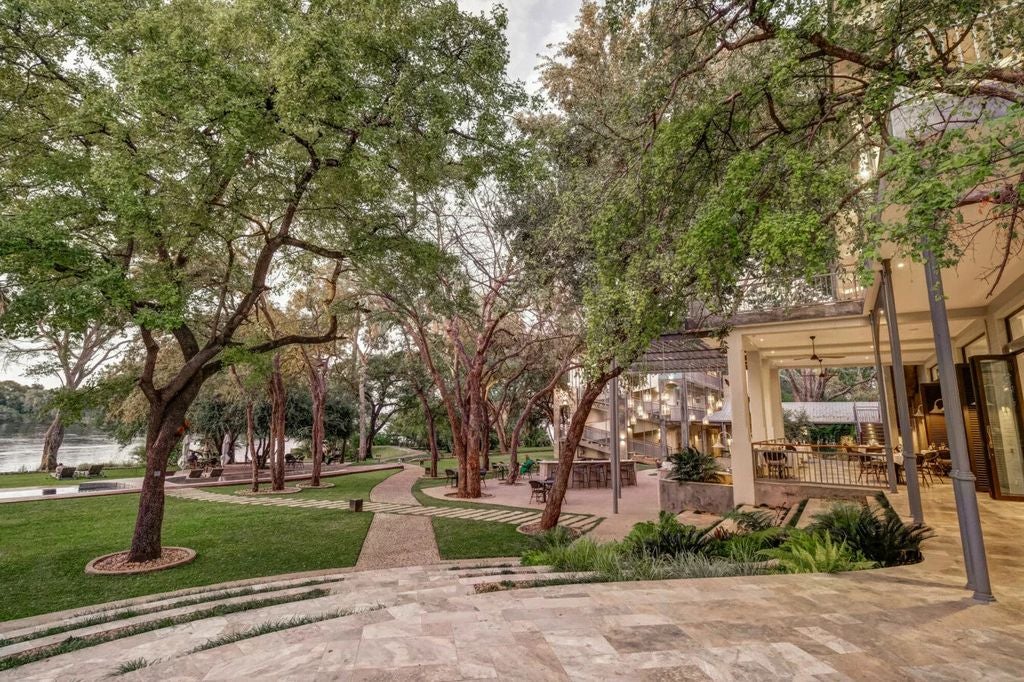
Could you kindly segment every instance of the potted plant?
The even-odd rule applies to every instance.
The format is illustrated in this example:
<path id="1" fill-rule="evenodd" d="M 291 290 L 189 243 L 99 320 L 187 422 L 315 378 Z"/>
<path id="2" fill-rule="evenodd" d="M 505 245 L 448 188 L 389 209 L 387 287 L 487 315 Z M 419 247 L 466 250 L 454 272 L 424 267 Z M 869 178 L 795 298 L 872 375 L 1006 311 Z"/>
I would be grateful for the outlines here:
<path id="1" fill-rule="evenodd" d="M 660 508 L 673 513 L 687 510 L 721 514 L 733 508 L 733 486 L 724 483 L 717 466 L 716 458 L 711 453 L 704 453 L 692 447 L 688 447 L 669 456 L 668 461 L 670 466 L 667 476 L 659 482 Z"/>
<path id="2" fill-rule="evenodd" d="M 669 456 L 669 461 L 671 468 L 668 478 L 678 481 L 685 482 L 718 483 L 720 479 L 715 456 L 709 453 L 704 453 L 692 447 L 688 447 L 683 450 Z"/>

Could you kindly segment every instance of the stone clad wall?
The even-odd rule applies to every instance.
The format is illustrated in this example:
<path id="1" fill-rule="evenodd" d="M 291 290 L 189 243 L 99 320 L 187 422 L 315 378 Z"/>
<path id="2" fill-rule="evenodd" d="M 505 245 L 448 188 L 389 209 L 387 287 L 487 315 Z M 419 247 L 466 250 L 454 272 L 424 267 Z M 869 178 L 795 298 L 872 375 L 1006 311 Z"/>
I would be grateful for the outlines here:
<path id="1" fill-rule="evenodd" d="M 682 482 L 661 477 L 659 481 L 659 490 L 660 508 L 674 513 L 678 513 L 686 510 L 722 514 L 734 508 L 733 493 L 733 486 L 728 484 L 708 483 Z"/>

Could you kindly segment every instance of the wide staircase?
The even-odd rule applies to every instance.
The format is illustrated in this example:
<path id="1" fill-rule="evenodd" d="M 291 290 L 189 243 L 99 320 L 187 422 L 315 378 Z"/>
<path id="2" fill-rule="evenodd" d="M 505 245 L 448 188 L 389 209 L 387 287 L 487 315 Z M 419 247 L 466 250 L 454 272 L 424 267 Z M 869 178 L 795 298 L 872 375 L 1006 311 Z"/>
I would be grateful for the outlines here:
<path id="1" fill-rule="evenodd" d="M 351 569 L 265 578 L 190 589 L 0 623 L 0 679 L 35 680 L 69 679 L 88 680 L 105 678 L 117 673 L 121 666 L 146 665 L 139 680 L 150 678 L 154 666 L 214 656 L 220 647 L 247 646 L 246 640 L 277 631 L 285 633 L 320 623 L 342 631 L 392 619 L 389 610 L 405 608 L 430 609 L 454 597 L 511 588 L 575 580 L 586 576 L 554 572 L 547 567 L 519 566 L 519 559 L 486 559 L 443 562 L 435 565 L 361 571 Z"/>

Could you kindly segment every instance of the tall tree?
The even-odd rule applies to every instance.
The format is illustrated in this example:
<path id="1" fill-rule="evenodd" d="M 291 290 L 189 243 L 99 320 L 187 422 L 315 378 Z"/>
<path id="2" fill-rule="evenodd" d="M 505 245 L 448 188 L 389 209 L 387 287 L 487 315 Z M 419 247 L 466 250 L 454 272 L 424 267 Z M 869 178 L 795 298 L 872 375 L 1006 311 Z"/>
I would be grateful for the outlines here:
<path id="1" fill-rule="evenodd" d="M 0 7 L 0 216 L 0 258 L 6 335 L 21 336 L 52 309 L 71 311 L 66 323 L 129 318 L 143 344 L 145 359 L 138 381 L 149 407 L 146 432 L 147 461 L 129 559 L 138 562 L 160 557 L 164 499 L 162 471 L 181 432 L 186 411 L 204 382 L 222 369 L 258 299 L 287 283 L 273 277 L 282 258 L 300 251 L 328 260 L 376 259 L 405 231 L 393 207 L 406 193 L 459 184 L 487 171 L 506 132 L 505 114 L 520 98 L 505 77 L 504 14 L 470 16 L 449 1 L 267 3 L 255 0 L 137 3 L 124 0 L 84 0 L 71 6 L 58 3 L 8 3 Z M 274 352 L 292 344 L 326 342 L 338 335 L 334 318 L 312 335 L 286 335 L 247 347 L 250 353 Z M 158 382 L 153 369 L 164 345 L 171 342 L 183 358 L 177 370 Z"/>
<path id="2" fill-rule="evenodd" d="M 25 365 L 26 375 L 33 377 L 53 377 L 59 381 L 62 391 L 52 410 L 52 418 L 44 437 L 43 448 L 39 469 L 43 471 L 53 470 L 57 463 L 59 450 L 63 442 L 66 427 L 71 416 L 61 403 L 67 403 L 74 393 L 96 377 L 97 373 L 110 362 L 116 360 L 129 343 L 118 326 L 89 321 L 80 329 L 61 329 L 58 320 L 45 318 L 37 323 L 32 338 L 17 340 L 0 340 L 0 350 L 7 358 Z"/>

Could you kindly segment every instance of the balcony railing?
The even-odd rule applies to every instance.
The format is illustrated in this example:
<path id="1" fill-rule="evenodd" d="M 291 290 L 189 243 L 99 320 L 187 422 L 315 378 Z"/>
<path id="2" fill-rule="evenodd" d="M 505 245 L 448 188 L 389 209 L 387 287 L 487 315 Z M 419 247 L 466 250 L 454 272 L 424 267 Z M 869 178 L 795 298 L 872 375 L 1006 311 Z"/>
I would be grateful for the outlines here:
<path id="1" fill-rule="evenodd" d="M 743 295 L 736 312 L 749 312 L 776 309 L 786 309 L 806 306 L 862 300 L 865 294 L 865 290 L 859 279 L 856 271 L 837 268 L 831 272 L 793 281 L 782 282 L 765 277 L 750 278 L 741 284 Z"/>
<path id="2" fill-rule="evenodd" d="M 883 488 L 888 485 L 887 468 L 885 456 L 881 448 L 859 449 L 851 447 L 828 445 L 786 444 L 774 441 L 752 443 L 753 450 L 755 478 L 762 480 L 868 488 Z"/>

